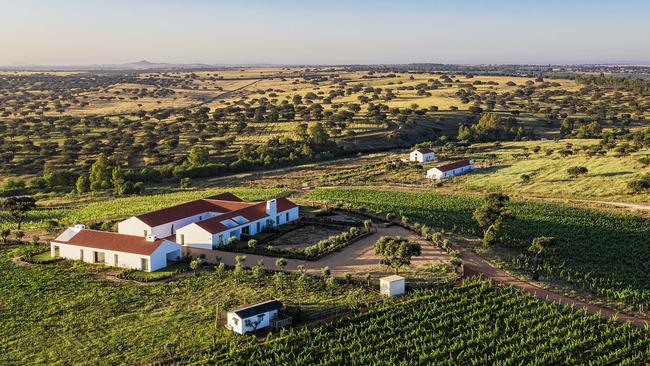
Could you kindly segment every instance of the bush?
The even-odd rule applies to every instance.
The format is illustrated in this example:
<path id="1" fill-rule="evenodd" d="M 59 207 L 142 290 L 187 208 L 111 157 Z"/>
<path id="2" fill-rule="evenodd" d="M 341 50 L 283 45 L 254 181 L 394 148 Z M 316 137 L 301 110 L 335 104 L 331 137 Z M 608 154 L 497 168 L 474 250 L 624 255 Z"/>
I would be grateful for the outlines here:
<path id="1" fill-rule="evenodd" d="M 633 193 L 642 193 L 648 191 L 650 188 L 650 174 L 646 174 L 639 179 L 631 181 L 628 184 L 628 189 Z"/>
<path id="2" fill-rule="evenodd" d="M 584 174 L 588 173 L 588 169 L 586 167 L 580 166 L 575 166 L 567 169 L 567 174 L 568 172 L 569 176 L 574 177 L 574 178 Z"/>

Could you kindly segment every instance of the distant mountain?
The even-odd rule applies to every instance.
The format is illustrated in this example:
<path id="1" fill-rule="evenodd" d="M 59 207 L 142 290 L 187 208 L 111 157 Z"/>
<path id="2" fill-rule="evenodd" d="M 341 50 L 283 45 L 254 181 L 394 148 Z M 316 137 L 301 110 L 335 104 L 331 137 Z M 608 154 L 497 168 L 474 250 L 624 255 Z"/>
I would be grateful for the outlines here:
<path id="1" fill-rule="evenodd" d="M 220 64 L 212 64 L 214 65 L 197 63 L 178 64 L 170 63 L 159 63 L 142 60 L 142 61 L 120 64 L 103 64 L 60 66 L 37 65 L 29 64 L 21 64 L 9 66 L 0 66 L 0 70 L 15 70 L 38 71 L 50 71 L 54 70 L 77 71 L 110 70 L 134 70 L 138 71 L 145 70 L 159 70 L 182 69 L 210 69 L 220 67 L 226 67 L 226 65 Z"/>

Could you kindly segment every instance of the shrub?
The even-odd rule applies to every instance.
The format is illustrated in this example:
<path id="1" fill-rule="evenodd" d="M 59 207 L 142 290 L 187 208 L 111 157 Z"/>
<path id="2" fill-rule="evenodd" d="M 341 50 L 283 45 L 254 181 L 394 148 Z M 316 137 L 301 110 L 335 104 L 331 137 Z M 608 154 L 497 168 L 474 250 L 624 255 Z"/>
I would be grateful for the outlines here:
<path id="1" fill-rule="evenodd" d="M 567 173 L 570 174 L 568 175 L 574 178 L 584 174 L 588 173 L 588 169 L 586 167 L 580 166 L 575 166 L 567 169 Z"/>

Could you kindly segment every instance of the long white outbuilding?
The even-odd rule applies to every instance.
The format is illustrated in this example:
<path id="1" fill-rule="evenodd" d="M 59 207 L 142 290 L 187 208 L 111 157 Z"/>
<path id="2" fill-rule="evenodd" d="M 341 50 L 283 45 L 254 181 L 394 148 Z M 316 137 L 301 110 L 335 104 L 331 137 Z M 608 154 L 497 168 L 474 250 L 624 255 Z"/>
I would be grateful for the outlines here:
<path id="1" fill-rule="evenodd" d="M 463 160 L 452 163 L 432 168 L 427 171 L 427 178 L 434 179 L 442 179 L 466 173 L 471 171 L 475 169 L 474 161 L 470 160 Z"/>
<path id="2" fill-rule="evenodd" d="M 85 229 L 84 225 L 76 225 L 67 229 L 55 239 L 50 242 L 51 252 L 52 257 L 80 260 L 90 263 L 96 263 L 119 267 L 134 269 L 149 272 L 158 270 L 167 266 L 168 262 L 178 260 L 181 256 L 181 246 L 175 242 L 150 236 L 146 237 L 121 234 L 117 233 Z"/>

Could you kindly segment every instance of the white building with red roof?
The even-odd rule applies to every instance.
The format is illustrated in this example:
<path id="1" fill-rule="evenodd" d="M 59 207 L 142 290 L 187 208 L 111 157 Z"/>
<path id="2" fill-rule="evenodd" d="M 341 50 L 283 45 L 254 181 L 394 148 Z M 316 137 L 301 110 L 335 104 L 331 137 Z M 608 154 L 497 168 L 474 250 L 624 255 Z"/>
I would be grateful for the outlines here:
<path id="1" fill-rule="evenodd" d="M 55 239 L 51 241 L 51 256 L 151 272 L 166 267 L 168 262 L 179 259 L 182 255 L 182 246 L 212 249 L 224 244 L 232 237 L 241 238 L 242 234 L 254 235 L 267 228 L 286 224 L 299 219 L 299 206 L 285 198 L 279 198 L 257 203 L 244 202 L 238 197 L 231 192 L 193 201 L 132 217 L 118 223 L 118 233 L 86 229 L 82 224 L 67 229 Z"/>
<path id="2" fill-rule="evenodd" d="M 475 169 L 474 161 L 470 160 L 462 160 L 452 163 L 443 165 L 427 170 L 427 178 L 434 179 L 441 179 L 450 177 L 466 173 Z"/>
<path id="3" fill-rule="evenodd" d="M 434 151 L 428 148 L 420 148 L 413 151 L 409 154 L 409 160 L 412 161 L 420 162 L 421 163 L 435 160 L 435 155 Z"/>
<path id="4" fill-rule="evenodd" d="M 166 267 L 169 261 L 178 260 L 182 254 L 180 245 L 170 240 L 159 239 L 154 236 L 138 236 L 86 229 L 83 225 L 76 225 L 67 229 L 55 239 L 50 242 L 52 257 L 80 260 L 87 262 L 140 270 L 150 272 Z"/>
<path id="5" fill-rule="evenodd" d="M 285 198 L 272 199 L 265 202 L 254 203 L 244 202 L 238 197 L 230 193 L 225 193 L 218 195 L 194 201 L 132 217 L 123 221 L 118 224 L 118 232 L 123 234 L 144 236 L 151 235 L 171 238 L 183 246 L 211 249 L 227 243 L 230 237 L 240 238 L 242 234 L 255 235 L 266 228 L 285 224 L 298 219 L 299 215 L 299 206 Z"/>

